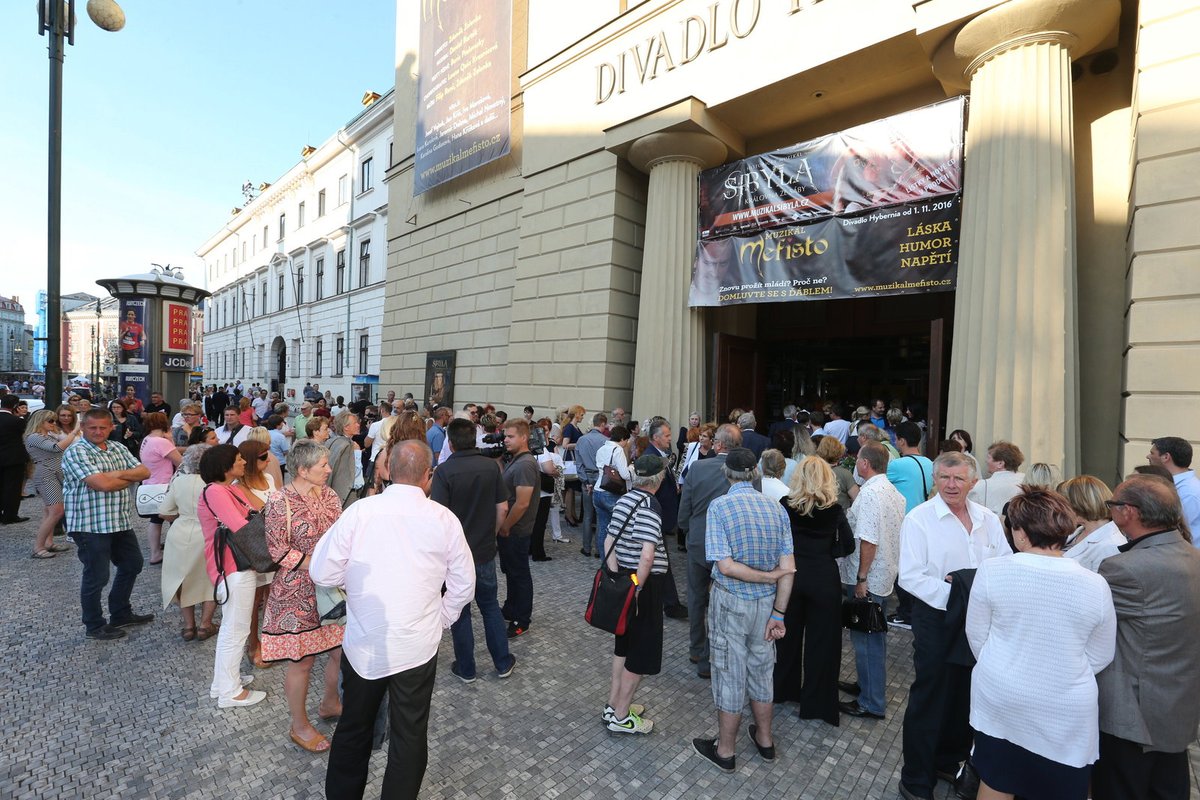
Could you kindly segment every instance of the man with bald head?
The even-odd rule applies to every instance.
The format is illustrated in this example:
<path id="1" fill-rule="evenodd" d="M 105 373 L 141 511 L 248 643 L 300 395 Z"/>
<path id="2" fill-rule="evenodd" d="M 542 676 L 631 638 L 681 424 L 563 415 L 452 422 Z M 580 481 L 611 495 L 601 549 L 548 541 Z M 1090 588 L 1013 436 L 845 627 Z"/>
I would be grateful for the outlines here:
<path id="1" fill-rule="evenodd" d="M 1126 798 L 1188 798 L 1190 794 L 1189 744 L 1195 740 L 1200 717 L 1200 642 L 1195 633 L 1196 620 L 1200 618 L 1200 555 L 1181 530 L 1184 514 L 1174 483 L 1160 477 L 1140 474 L 1120 484 L 1108 504 L 1114 522 L 1129 541 L 1100 565 L 1099 574 L 1109 582 L 1117 618 L 1116 654 L 1111 664 L 1097 676 L 1100 712 L 1100 756 L 1092 776 L 1093 797 L 1097 800 L 1122 800 Z"/>
<path id="2" fill-rule="evenodd" d="M 388 762 L 383 781 L 383 797 L 417 798 L 428 759 L 428 721 L 441 632 L 452 625 L 475 593 L 475 566 L 461 523 L 449 509 L 428 499 L 433 474 L 431 449 L 425 441 L 407 440 L 392 448 L 388 466 L 392 484 L 379 494 L 361 500 L 347 508 L 319 542 L 311 558 L 310 576 L 319 585 L 345 588 L 347 613 L 342 662 L 343 712 L 331 745 L 326 782 L 327 799 L 362 798 L 367 781 L 374 722 L 385 694 L 389 699 L 390 730 Z"/>

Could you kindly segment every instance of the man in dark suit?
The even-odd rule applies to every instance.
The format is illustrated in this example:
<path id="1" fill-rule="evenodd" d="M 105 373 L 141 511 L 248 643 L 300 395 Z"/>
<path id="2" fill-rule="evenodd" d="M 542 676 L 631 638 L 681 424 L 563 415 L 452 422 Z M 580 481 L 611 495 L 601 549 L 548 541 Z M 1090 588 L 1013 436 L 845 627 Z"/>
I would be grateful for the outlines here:
<path id="1" fill-rule="evenodd" d="M 0 400 L 0 524 L 13 524 L 25 521 L 29 518 L 19 516 L 22 489 L 25 479 L 25 470 L 29 457 L 24 445 L 24 421 L 15 415 L 14 410 L 22 400 L 15 394 L 5 394 Z"/>
<path id="2" fill-rule="evenodd" d="M 1136 476 L 1119 485 L 1109 503 L 1113 519 L 1129 541 L 1119 552 L 1101 563 L 1098 573 L 1109 582 L 1117 618 L 1116 654 L 1112 664 L 1097 676 L 1100 711 L 1100 757 L 1091 776 L 1094 800 L 1129 800 L 1149 798 L 1186 800 L 1190 795 L 1190 774 L 1187 748 L 1196 738 L 1200 715 L 1200 645 L 1194 626 L 1200 617 L 1200 554 L 1181 530 L 1182 510 L 1178 495 L 1170 481 L 1156 476 Z"/>
<path id="3" fill-rule="evenodd" d="M 755 429 L 757 422 L 753 412 L 746 412 L 739 417 L 737 426 L 741 429 L 742 445 L 753 452 L 756 459 L 761 458 L 762 452 L 770 446 L 770 440 L 765 436 L 756 432 Z"/>
<path id="4" fill-rule="evenodd" d="M 768 432 L 768 439 L 773 440 L 776 433 L 780 431 L 793 429 L 797 425 L 796 417 L 798 410 L 794 404 L 789 404 L 784 407 L 783 412 L 783 419 L 775 422 L 770 425 Z"/>
<path id="5" fill-rule="evenodd" d="M 708 508 L 713 500 L 727 493 L 730 485 L 723 471 L 726 452 L 742 445 L 742 432 L 733 424 L 723 424 L 715 432 L 713 446 L 715 455 L 712 459 L 697 460 L 690 466 L 684 485 L 678 513 L 678 527 L 685 532 L 687 551 L 687 596 L 689 619 L 689 658 L 697 667 L 699 676 L 706 679 L 711 677 L 706 621 L 712 565 L 705 558 L 706 517 Z"/>
<path id="6" fill-rule="evenodd" d="M 666 468 L 666 476 L 655 493 L 656 498 L 659 502 L 662 514 L 662 531 L 664 542 L 675 538 L 675 532 L 678 526 L 679 490 L 675 475 L 674 461 L 678 458 L 671 453 L 671 427 L 669 421 L 657 415 L 651 419 L 648 426 L 649 445 L 644 454 L 655 455 L 663 459 Z M 668 564 L 663 599 L 664 615 L 676 619 L 686 619 L 688 615 L 687 609 L 680 602 L 668 553 Z"/>

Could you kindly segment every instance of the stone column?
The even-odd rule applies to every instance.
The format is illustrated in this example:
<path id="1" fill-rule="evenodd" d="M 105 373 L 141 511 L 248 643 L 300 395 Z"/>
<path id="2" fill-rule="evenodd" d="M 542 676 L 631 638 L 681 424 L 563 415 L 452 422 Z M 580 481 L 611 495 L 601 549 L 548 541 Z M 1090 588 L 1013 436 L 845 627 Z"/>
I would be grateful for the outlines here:
<path id="1" fill-rule="evenodd" d="M 697 239 L 698 172 L 723 161 L 727 151 L 724 144 L 710 135 L 692 132 L 653 133 L 635 141 L 627 157 L 636 168 L 649 173 L 649 178 L 631 415 L 640 421 L 659 414 L 668 418 L 675 429 L 686 424 L 689 412 L 702 408 L 706 392 L 705 377 L 705 332 L 702 310 L 688 308 L 688 297 Z"/>
<path id="2" fill-rule="evenodd" d="M 1074 174 L 1071 56 L 1088 52 L 1117 24 L 1120 0 L 1014 0 L 971 20 L 941 45 L 934 59 L 935 71 L 944 84 L 971 89 L 965 159 L 964 198 L 946 430 L 962 427 L 972 433 L 980 456 L 991 441 L 1007 438 L 1024 450 L 1027 465 L 1038 461 L 1059 465 L 1068 476 L 1077 468 L 1081 428 L 1078 389 Z"/>

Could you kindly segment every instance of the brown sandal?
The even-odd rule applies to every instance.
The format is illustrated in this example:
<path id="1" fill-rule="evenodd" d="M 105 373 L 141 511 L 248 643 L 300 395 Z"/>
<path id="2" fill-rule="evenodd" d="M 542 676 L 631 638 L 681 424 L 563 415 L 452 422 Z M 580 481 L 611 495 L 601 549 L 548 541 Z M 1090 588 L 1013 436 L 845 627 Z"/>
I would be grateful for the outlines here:
<path id="1" fill-rule="evenodd" d="M 212 622 L 207 625 L 200 625 L 196 630 L 196 638 L 201 641 L 204 641 L 213 636 L 216 635 L 219 630 L 219 624 L 215 622 Z"/>
<path id="2" fill-rule="evenodd" d="M 328 752 L 331 746 L 329 742 L 328 738 L 318 733 L 315 737 L 306 740 L 299 737 L 294 731 L 289 728 L 289 735 L 292 742 L 308 752 L 320 754 Z"/>
<path id="3" fill-rule="evenodd" d="M 193 641 L 197 635 L 197 628 L 194 626 L 186 626 L 181 628 L 181 638 L 186 641 Z"/>

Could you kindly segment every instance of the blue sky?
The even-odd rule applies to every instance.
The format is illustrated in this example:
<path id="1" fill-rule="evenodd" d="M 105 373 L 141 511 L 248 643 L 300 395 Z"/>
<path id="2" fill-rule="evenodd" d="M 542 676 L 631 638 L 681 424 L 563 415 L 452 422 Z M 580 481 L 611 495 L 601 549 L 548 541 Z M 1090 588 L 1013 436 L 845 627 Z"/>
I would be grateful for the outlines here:
<path id="1" fill-rule="evenodd" d="M 240 205 L 242 181 L 273 181 L 298 161 L 304 144 L 318 145 L 362 110 L 360 99 L 367 89 L 383 93 L 394 84 L 395 0 L 205 0 L 119 0 L 128 18 L 125 29 L 115 34 L 100 30 L 86 17 L 86 0 L 78 0 L 75 45 L 67 48 L 64 70 L 63 160 L 63 292 L 102 293 L 94 279 L 148 271 L 151 262 L 183 267 L 187 281 L 203 286 L 203 275 L 194 251 L 225 222 L 232 207 Z M 18 295 L 33 323 L 36 291 L 46 288 L 47 39 L 37 35 L 36 4 L 31 2 L 0 2 L 0 152 L 5 153 L 5 191 L 0 193 L 5 259 L 0 265 L 0 295 Z"/>

